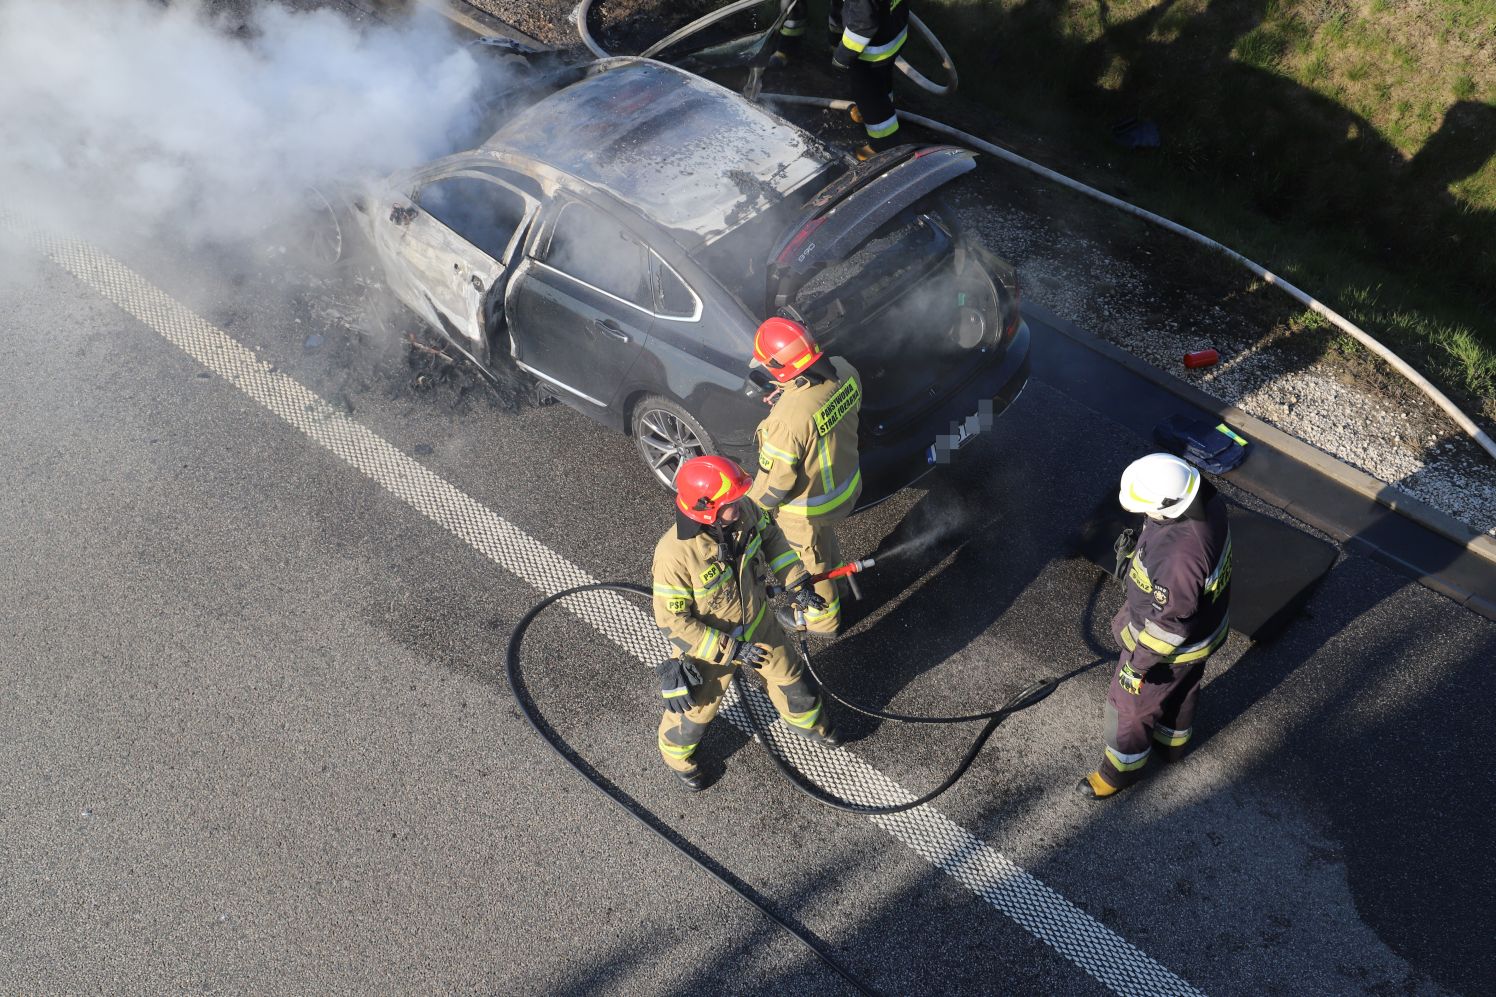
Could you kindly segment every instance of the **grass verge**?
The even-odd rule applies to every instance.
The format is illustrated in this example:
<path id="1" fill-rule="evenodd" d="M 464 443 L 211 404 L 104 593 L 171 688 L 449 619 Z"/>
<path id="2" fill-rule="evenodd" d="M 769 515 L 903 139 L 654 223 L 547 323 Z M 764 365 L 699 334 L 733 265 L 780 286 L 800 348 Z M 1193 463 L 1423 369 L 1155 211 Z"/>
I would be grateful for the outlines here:
<path id="1" fill-rule="evenodd" d="M 1496 419 L 1496 102 L 1496 0 L 1246 0 L 1232 5 L 1193 0 L 927 0 L 917 10 L 952 52 L 962 75 L 961 97 L 1016 122 L 1084 162 L 1107 164 L 1088 180 L 1229 245 L 1319 297 L 1392 347 L 1488 422 Z M 1112 126 L 1126 119 L 1153 119 L 1164 137 L 1158 150 L 1124 151 L 1114 140 Z M 923 69 L 930 61 L 914 43 L 909 56 Z"/>

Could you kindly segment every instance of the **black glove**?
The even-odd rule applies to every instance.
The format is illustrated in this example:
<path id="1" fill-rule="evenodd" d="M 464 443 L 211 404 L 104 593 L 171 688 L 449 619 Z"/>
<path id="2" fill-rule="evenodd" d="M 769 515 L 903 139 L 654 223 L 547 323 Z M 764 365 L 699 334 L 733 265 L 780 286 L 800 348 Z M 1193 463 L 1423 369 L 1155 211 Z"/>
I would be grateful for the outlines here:
<path id="1" fill-rule="evenodd" d="M 656 672 L 660 682 L 661 692 L 666 708 L 673 712 L 684 713 L 695 705 L 691 692 L 692 686 L 699 686 L 702 681 L 701 675 L 693 662 L 684 658 L 668 658 L 656 664 Z"/>
<path id="2" fill-rule="evenodd" d="M 767 597 L 771 599 L 775 598 L 789 590 L 786 586 L 771 578 L 766 580 L 764 584 Z"/>
<path id="3" fill-rule="evenodd" d="M 732 658 L 734 663 L 753 667 L 757 667 L 766 661 L 770 651 L 763 646 L 745 641 L 740 641 L 734 651 Z"/>
<path id="4" fill-rule="evenodd" d="M 849 48 L 844 44 L 838 44 L 832 55 L 832 65 L 834 69 L 841 71 L 849 70 L 859 57 L 859 53 Z"/>
<path id="5" fill-rule="evenodd" d="M 1123 576 L 1123 568 L 1131 558 L 1137 546 L 1135 531 L 1131 528 L 1127 528 L 1120 533 L 1114 542 L 1115 565 L 1113 574 L 1120 580 Z"/>
<path id="6" fill-rule="evenodd" d="M 803 614 L 809 610 L 822 611 L 827 608 L 827 601 L 810 587 L 806 587 L 797 591 L 792 600 L 793 606 Z"/>

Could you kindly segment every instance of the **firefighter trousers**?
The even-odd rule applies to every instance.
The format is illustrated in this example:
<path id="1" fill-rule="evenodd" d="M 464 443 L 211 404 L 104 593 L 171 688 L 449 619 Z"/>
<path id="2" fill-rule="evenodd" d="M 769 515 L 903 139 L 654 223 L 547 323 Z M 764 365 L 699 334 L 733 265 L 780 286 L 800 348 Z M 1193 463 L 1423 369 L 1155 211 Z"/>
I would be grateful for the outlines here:
<path id="1" fill-rule="evenodd" d="M 869 144 L 878 152 L 897 144 L 898 121 L 893 101 L 893 74 L 895 59 L 890 57 L 877 61 L 857 59 L 847 71 L 850 99 L 856 104 L 868 136 Z M 792 6 L 777 43 L 778 51 L 788 53 L 798 51 L 807 23 L 807 8 L 803 0 L 798 0 Z M 833 0 L 828 11 L 827 34 L 828 48 L 833 51 L 840 46 L 843 33 L 840 2 Z"/>
<path id="2" fill-rule="evenodd" d="M 851 98 L 856 104 L 871 146 L 878 152 L 898 144 L 898 124 L 893 97 L 893 74 L 895 59 L 888 58 L 875 62 L 857 59 L 848 70 L 848 80 Z"/>
<path id="3" fill-rule="evenodd" d="M 1190 740 L 1201 680 L 1208 658 L 1182 665 L 1156 664 L 1140 675 L 1123 657 L 1114 672 L 1105 707 L 1105 749 L 1098 772 L 1109 785 L 1120 789 L 1137 781 L 1155 749 L 1167 760 L 1179 757 Z"/>
<path id="4" fill-rule="evenodd" d="M 833 525 L 819 523 L 813 518 L 781 510 L 774 519 L 787 541 L 795 550 L 806 570 L 813 575 L 842 565 L 841 552 Z M 832 635 L 838 632 L 841 620 L 840 596 L 836 579 L 818 582 L 814 587 L 817 594 L 827 602 L 824 610 L 806 610 L 805 617 L 807 630 Z"/>
<path id="5" fill-rule="evenodd" d="M 804 674 L 802 662 L 790 655 L 784 633 L 770 612 L 765 615 L 754 643 L 767 646 L 770 650 L 767 661 L 756 668 L 777 711 L 793 732 L 827 735 L 831 726 L 823 710 L 820 691 L 810 677 Z M 716 665 L 696 658 L 695 663 L 702 677 L 702 684 L 691 689 L 694 706 L 682 714 L 666 710 L 659 724 L 658 745 L 665 763 L 676 771 L 691 771 L 695 766 L 692 757 L 708 726 L 715 717 L 737 667 L 731 660 Z"/>

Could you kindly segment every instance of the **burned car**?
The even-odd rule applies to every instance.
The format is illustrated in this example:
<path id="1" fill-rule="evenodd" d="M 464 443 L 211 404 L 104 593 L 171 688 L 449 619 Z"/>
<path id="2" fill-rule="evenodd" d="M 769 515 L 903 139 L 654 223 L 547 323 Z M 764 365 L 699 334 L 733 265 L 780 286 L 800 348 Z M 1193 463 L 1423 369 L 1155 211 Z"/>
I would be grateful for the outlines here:
<path id="1" fill-rule="evenodd" d="M 748 366 L 754 329 L 769 314 L 784 314 L 807 322 L 829 354 L 846 356 L 863 376 L 863 506 L 892 494 L 945 458 L 1015 398 L 1027 381 L 1029 333 L 1020 316 L 1014 270 L 961 233 L 938 201 L 937 189 L 974 166 L 974 153 L 949 146 L 901 147 L 854 166 L 809 134 L 727 89 L 664 63 L 616 57 L 579 69 L 576 79 L 517 113 L 481 146 L 390 177 L 353 198 L 354 213 L 395 295 L 482 368 L 514 365 L 536 378 L 544 392 L 634 439 L 646 467 L 667 487 L 682 460 L 711 451 L 753 465 L 755 428 L 766 412 Z"/>

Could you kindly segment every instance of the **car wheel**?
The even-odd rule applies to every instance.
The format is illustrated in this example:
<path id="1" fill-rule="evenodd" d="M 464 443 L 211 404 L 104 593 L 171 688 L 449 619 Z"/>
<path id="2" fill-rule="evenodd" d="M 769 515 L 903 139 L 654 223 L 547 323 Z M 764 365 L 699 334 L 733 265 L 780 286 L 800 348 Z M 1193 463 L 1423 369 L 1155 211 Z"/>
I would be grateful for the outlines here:
<path id="1" fill-rule="evenodd" d="M 638 451 L 645 464 L 663 487 L 673 490 L 675 474 L 683 462 L 693 457 L 715 452 L 715 444 L 710 435 L 690 413 L 671 400 L 651 395 L 642 399 L 635 405 L 632 416 L 632 431 Z"/>
<path id="2" fill-rule="evenodd" d="M 303 191 L 299 216 L 296 221 L 292 247 L 297 257 L 303 264 L 313 268 L 325 270 L 333 268 L 347 259 L 346 234 L 341 213 L 330 198 L 315 187 L 308 187 Z"/>

